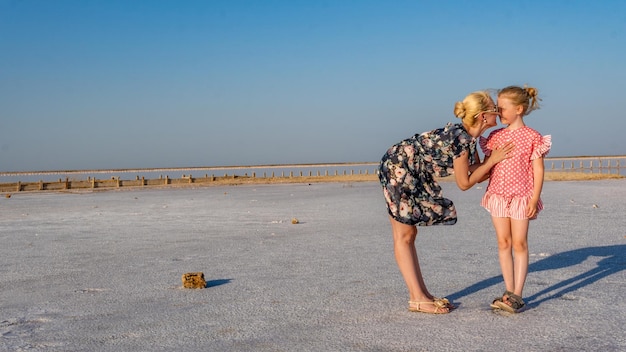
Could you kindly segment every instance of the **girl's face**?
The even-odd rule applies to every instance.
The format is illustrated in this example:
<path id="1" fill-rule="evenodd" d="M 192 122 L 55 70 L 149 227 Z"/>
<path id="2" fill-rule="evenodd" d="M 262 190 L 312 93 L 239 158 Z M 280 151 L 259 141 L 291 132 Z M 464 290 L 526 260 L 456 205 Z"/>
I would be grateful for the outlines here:
<path id="1" fill-rule="evenodd" d="M 522 106 L 514 105 L 512 101 L 505 97 L 499 96 L 497 100 L 498 109 L 500 113 L 500 122 L 503 124 L 509 125 L 517 121 L 517 119 L 521 117 Z"/>

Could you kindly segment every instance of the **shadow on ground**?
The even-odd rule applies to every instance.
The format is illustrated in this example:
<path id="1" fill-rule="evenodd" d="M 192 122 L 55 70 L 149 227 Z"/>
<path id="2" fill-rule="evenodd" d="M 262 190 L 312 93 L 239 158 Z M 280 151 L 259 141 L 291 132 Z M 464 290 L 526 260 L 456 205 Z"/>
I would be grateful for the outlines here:
<path id="1" fill-rule="evenodd" d="M 546 288 L 530 296 L 524 298 L 530 307 L 535 307 L 548 300 L 559 298 L 597 281 L 626 269 L 626 245 L 613 245 L 609 246 L 587 247 L 568 251 L 552 255 L 529 265 L 529 273 L 548 270 L 556 270 L 577 265 L 592 257 L 602 257 L 597 263 L 597 267 L 564 280 L 556 284 Z M 462 290 L 447 296 L 452 302 L 466 296 L 495 285 L 502 285 L 502 276 L 498 275 L 478 282 Z"/>
<path id="2" fill-rule="evenodd" d="M 218 279 L 214 280 L 208 280 L 205 287 L 208 288 L 219 286 L 230 283 L 233 280 L 231 279 Z"/>

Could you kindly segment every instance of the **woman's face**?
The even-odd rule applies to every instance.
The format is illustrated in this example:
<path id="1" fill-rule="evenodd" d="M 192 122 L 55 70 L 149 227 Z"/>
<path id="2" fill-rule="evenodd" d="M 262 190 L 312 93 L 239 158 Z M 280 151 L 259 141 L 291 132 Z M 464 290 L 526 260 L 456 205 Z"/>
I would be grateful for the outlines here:
<path id="1" fill-rule="evenodd" d="M 497 124 L 497 117 L 499 114 L 499 110 L 492 101 L 487 107 L 486 111 L 484 112 L 483 113 L 483 117 L 487 128 L 495 127 Z"/>

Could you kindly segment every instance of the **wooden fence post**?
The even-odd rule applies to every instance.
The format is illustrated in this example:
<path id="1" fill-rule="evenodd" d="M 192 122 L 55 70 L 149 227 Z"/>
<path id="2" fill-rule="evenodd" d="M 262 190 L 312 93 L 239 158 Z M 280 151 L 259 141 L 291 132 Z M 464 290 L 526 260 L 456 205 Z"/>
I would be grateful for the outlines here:
<path id="1" fill-rule="evenodd" d="M 598 159 L 598 164 L 600 164 L 600 173 L 602 173 L 602 159 Z M 611 162 L 609 159 L 609 163 Z"/>

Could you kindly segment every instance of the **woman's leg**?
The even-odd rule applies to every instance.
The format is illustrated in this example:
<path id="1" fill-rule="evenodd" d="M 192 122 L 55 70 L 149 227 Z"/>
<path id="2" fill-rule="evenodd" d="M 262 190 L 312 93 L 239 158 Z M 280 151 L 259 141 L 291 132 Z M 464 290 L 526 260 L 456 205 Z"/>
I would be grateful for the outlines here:
<path id="1" fill-rule="evenodd" d="M 431 302 L 434 300 L 426 288 L 421 271 L 414 242 L 416 238 L 417 232 L 416 226 L 408 225 L 401 223 L 390 217 L 393 235 L 395 259 L 409 291 L 410 302 Z M 441 307 L 437 308 L 433 303 L 426 304 L 428 310 L 434 311 L 438 309 L 442 311 Z M 421 310 L 425 305 L 421 305 Z M 443 308 L 446 312 L 448 308 Z"/>
<path id="2" fill-rule="evenodd" d="M 417 275 L 418 283 L 419 287 L 426 297 L 432 300 L 434 296 L 430 294 L 423 279 L 423 276 L 421 272 L 421 268 L 419 262 L 415 245 L 414 246 L 414 242 L 411 246 L 412 252 L 413 261 Z"/>
<path id="3" fill-rule="evenodd" d="M 529 219 L 517 220 L 511 220 L 512 238 L 512 245 L 514 261 L 514 284 L 515 290 L 512 292 L 521 297 L 527 275 L 529 262 L 529 257 L 527 237 L 529 225 Z"/>
<path id="4" fill-rule="evenodd" d="M 492 221 L 495 229 L 498 247 L 498 255 L 502 274 L 506 290 L 511 292 L 515 292 L 514 262 L 513 263 L 512 246 L 511 219 L 510 218 L 496 217 L 492 217 Z"/>

